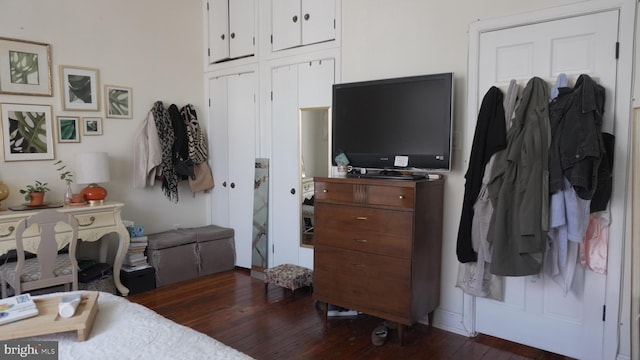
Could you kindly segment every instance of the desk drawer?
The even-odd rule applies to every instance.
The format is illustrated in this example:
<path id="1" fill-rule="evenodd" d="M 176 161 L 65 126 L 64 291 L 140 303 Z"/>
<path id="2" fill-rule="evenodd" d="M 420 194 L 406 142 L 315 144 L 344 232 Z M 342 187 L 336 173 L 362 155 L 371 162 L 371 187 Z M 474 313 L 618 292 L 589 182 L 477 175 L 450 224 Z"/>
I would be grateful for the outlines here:
<path id="1" fill-rule="evenodd" d="M 84 228 L 91 228 L 93 229 L 103 227 L 112 226 L 116 224 L 116 220 L 113 212 L 107 211 L 101 212 L 90 212 L 78 214 L 74 214 L 74 216 L 78 222 L 79 230 L 81 230 Z"/>
<path id="2" fill-rule="evenodd" d="M 324 182 L 320 181 L 315 183 L 315 190 L 316 200 L 323 201 L 352 203 L 357 204 L 363 204 L 381 206 L 387 206 L 403 208 L 414 208 L 414 203 L 415 191 L 413 187 L 404 187 L 381 185 L 372 185 L 348 183 Z"/>
<path id="3" fill-rule="evenodd" d="M 404 258 L 409 258 L 411 253 L 411 243 L 413 227 L 413 212 L 408 211 L 390 210 L 356 206 L 321 203 L 315 203 L 315 244 L 331 246 L 352 250 Z"/>
<path id="4" fill-rule="evenodd" d="M 410 262 L 400 259 L 386 256 L 367 254 L 325 246 L 317 245 L 313 248 L 315 252 L 314 275 L 314 292 L 317 297 L 331 303 L 366 312 L 370 310 L 380 311 L 402 317 L 408 317 L 410 309 L 410 276 Z M 372 309 L 367 309 L 367 304 L 372 305 Z"/>

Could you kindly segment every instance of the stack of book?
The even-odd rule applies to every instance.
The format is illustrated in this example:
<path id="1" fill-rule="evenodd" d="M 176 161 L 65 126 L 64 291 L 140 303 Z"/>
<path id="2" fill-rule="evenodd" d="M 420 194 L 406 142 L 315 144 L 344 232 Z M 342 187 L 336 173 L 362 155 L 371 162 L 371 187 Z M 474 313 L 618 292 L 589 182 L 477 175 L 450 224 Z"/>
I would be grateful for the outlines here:
<path id="1" fill-rule="evenodd" d="M 150 267 L 147 261 L 147 257 L 145 254 L 148 242 L 148 238 L 144 234 L 143 228 L 140 226 L 131 226 L 126 228 L 128 228 L 130 235 L 130 242 L 128 250 L 123 261 L 123 265 L 122 270 L 127 271 L 133 271 Z"/>
<path id="2" fill-rule="evenodd" d="M 29 293 L 6 298 L 0 300 L 0 325 L 20 320 L 38 315 L 39 311 L 35 303 Z"/>

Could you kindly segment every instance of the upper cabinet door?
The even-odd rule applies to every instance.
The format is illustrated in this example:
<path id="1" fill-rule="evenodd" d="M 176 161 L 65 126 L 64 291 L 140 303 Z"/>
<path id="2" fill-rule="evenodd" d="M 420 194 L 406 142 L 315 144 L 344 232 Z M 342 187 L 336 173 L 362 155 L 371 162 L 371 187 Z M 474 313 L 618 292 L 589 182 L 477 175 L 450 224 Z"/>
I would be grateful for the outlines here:
<path id="1" fill-rule="evenodd" d="M 255 13 L 254 0 L 233 0 L 229 2 L 229 24 L 230 52 L 229 57 L 233 59 L 250 55 L 255 54 Z"/>
<path id="2" fill-rule="evenodd" d="M 334 68 L 334 59 L 323 59 L 300 64 L 298 66 L 298 108 L 328 107 L 332 106 L 332 86 L 334 82 L 335 73 Z"/>
<path id="3" fill-rule="evenodd" d="M 214 63 L 229 57 L 229 13 L 228 0 L 209 0 L 208 11 L 208 29 L 209 63 Z"/>
<path id="4" fill-rule="evenodd" d="M 272 50 L 276 51 L 335 39 L 335 0 L 272 0 Z"/>
<path id="5" fill-rule="evenodd" d="M 285 49 L 301 45 L 302 34 L 301 21 L 301 5 L 300 0 L 272 0 L 272 27 L 273 31 L 272 44 L 273 51 Z"/>
<path id="6" fill-rule="evenodd" d="M 302 20 L 303 24 L 302 39 L 302 45 L 306 45 L 325 41 L 335 39 L 335 1 L 317 0 L 302 0 Z"/>
<path id="7" fill-rule="evenodd" d="M 208 7 L 208 26 L 209 64 L 213 64 L 222 61 L 239 58 L 255 54 L 255 5 L 254 0 L 209 0 Z"/>

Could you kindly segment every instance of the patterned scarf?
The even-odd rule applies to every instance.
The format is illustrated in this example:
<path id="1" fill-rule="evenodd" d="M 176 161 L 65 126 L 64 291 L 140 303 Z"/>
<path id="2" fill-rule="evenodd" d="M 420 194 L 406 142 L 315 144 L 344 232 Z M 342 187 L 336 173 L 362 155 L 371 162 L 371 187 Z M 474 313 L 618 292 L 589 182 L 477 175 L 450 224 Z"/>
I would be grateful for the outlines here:
<path id="1" fill-rule="evenodd" d="M 192 104 L 187 104 L 179 111 L 187 126 L 188 145 L 189 157 L 195 165 L 207 161 L 208 155 L 207 141 L 205 133 L 202 130 L 199 125 L 195 109 Z"/>
<path id="2" fill-rule="evenodd" d="M 151 110 L 153 114 L 155 121 L 162 148 L 162 188 L 165 195 L 171 202 L 178 203 L 178 177 L 172 161 L 173 145 L 175 140 L 174 131 L 171 118 L 168 112 L 164 107 L 162 101 L 156 101 Z"/>

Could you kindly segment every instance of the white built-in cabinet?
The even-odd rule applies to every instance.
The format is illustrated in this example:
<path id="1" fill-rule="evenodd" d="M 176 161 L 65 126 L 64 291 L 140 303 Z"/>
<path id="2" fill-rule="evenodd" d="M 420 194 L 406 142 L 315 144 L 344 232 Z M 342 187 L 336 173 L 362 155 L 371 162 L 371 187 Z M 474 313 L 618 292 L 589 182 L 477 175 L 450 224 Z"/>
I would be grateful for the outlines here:
<path id="1" fill-rule="evenodd" d="M 270 163 L 272 191 L 269 197 L 273 210 L 270 214 L 272 228 L 269 238 L 272 244 L 272 266 L 284 263 L 298 264 L 313 269 L 313 249 L 300 247 L 301 230 L 300 225 L 301 193 L 300 142 L 300 109 L 330 107 L 332 100 L 332 88 L 335 78 L 335 60 L 331 58 L 324 59 L 309 61 L 272 68 L 271 76 L 272 92 L 271 116 L 272 138 L 272 158 Z"/>
<path id="2" fill-rule="evenodd" d="M 212 64 L 228 60 L 250 56 L 255 54 L 255 48 L 256 38 L 255 25 L 256 3 L 252 0 L 207 0 L 206 6 L 207 16 L 207 25 L 208 30 L 207 34 L 208 46 L 208 63 Z"/>
<path id="3" fill-rule="evenodd" d="M 257 76 L 255 72 L 244 72 L 209 78 L 209 117 L 208 121 L 209 135 L 209 149 L 215 185 L 211 193 L 211 220 L 214 224 L 235 229 L 236 266 L 251 268 L 255 157 L 256 159 L 256 139 L 257 117 L 256 106 Z"/>
<path id="4" fill-rule="evenodd" d="M 272 36 L 271 40 L 272 44 L 272 51 L 276 51 L 306 45 L 328 41 L 335 40 L 336 34 L 336 0 L 272 0 Z"/>
<path id="5" fill-rule="evenodd" d="M 288 262 L 313 268 L 313 249 L 300 247 L 300 190 L 298 110 L 302 107 L 331 107 L 331 86 L 339 73 L 339 29 L 341 0 L 202 0 L 203 10 L 204 81 L 209 102 L 208 123 L 210 157 L 215 184 L 210 196 L 211 223 L 232 228 L 235 232 L 236 254 L 236 266 L 251 268 L 255 158 L 268 158 L 270 163 L 269 210 L 269 266 Z"/>

